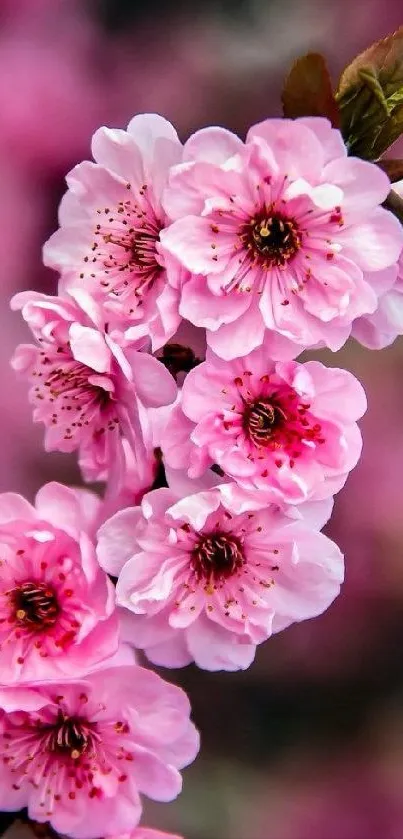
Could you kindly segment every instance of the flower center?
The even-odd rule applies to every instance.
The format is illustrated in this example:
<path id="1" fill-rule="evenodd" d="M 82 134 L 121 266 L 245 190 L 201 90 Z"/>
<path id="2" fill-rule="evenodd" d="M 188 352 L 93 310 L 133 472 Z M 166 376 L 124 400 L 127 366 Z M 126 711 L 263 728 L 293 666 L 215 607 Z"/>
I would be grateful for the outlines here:
<path id="1" fill-rule="evenodd" d="M 254 257 L 266 267 L 279 266 L 285 266 L 290 259 L 295 256 L 301 245 L 301 239 L 297 225 L 294 220 L 283 217 L 279 214 L 264 213 L 259 219 L 253 218 L 246 227 L 243 237 L 248 249 L 253 253 Z"/>
<path id="2" fill-rule="evenodd" d="M 217 579 L 230 577 L 245 563 L 245 559 L 242 546 L 240 540 L 232 534 L 216 532 L 211 534 L 202 535 L 192 552 L 192 560 L 194 570 L 198 579 L 204 578 L 211 579 Z"/>
<path id="3" fill-rule="evenodd" d="M 61 755 L 70 756 L 73 760 L 77 760 L 84 752 L 93 747 L 93 740 L 94 732 L 93 727 L 85 720 L 78 717 L 66 717 L 60 712 L 57 724 L 48 729 L 47 747 L 49 751 L 55 752 Z"/>
<path id="4" fill-rule="evenodd" d="M 160 272 L 161 267 L 156 260 L 156 244 L 159 238 L 157 229 L 153 227 L 136 232 L 131 238 L 130 252 L 131 262 L 141 269 L 145 270 L 151 268 Z"/>
<path id="5" fill-rule="evenodd" d="M 257 447 L 261 447 L 269 444 L 273 431 L 279 427 L 286 417 L 282 409 L 277 405 L 266 399 L 261 399 L 247 406 L 244 416 L 244 429 L 251 442 Z"/>
<path id="6" fill-rule="evenodd" d="M 29 783 L 37 790 L 38 802 L 43 807 L 42 814 L 51 817 L 56 803 L 62 800 L 72 808 L 72 802 L 80 795 L 101 799 L 115 792 L 115 782 L 124 782 L 127 778 L 122 761 L 134 759 L 132 753 L 126 749 L 126 736 L 129 732 L 129 726 L 124 722 L 111 720 L 100 715 L 107 709 L 102 703 L 96 703 L 94 710 L 97 716 L 95 722 L 79 711 L 70 713 L 66 706 L 59 707 L 65 698 L 61 695 L 54 695 L 58 708 L 53 703 L 51 685 L 48 692 L 48 702 L 40 709 L 31 713 L 22 711 L 3 716 L 0 737 L 0 756 L 5 765 L 9 765 L 14 789 L 26 788 Z M 65 686 L 76 707 L 77 700 L 86 704 L 89 700 L 85 693 L 74 697 L 74 682 L 72 688 Z M 111 783 L 105 789 L 105 776 L 110 776 Z"/>
<path id="7" fill-rule="evenodd" d="M 115 410 L 116 402 L 113 387 L 113 376 L 108 376 L 111 389 L 98 383 L 100 378 L 93 369 L 74 359 L 69 344 L 58 346 L 56 351 L 49 352 L 41 351 L 38 359 L 39 363 L 31 375 L 35 376 L 33 391 L 34 397 L 42 402 L 51 403 L 51 411 L 43 412 L 43 422 L 75 447 L 83 438 L 94 437 L 96 441 L 106 432 L 119 430 L 119 420 Z"/>
<path id="8" fill-rule="evenodd" d="M 65 352 L 67 357 L 60 362 L 58 367 L 54 367 L 49 371 L 49 375 L 44 383 L 45 387 L 49 389 L 49 395 L 54 399 L 61 397 L 66 400 L 80 401 L 80 408 L 82 401 L 88 402 L 91 401 L 101 410 L 107 407 L 111 401 L 111 396 L 109 392 L 100 386 L 90 383 L 90 377 L 94 375 L 94 370 L 88 367 L 80 362 L 76 362 L 70 355 L 71 351 L 69 347 L 65 348 L 61 348 L 61 352 Z M 66 405 L 65 410 L 73 410 Z M 45 359 L 44 363 L 46 363 L 46 354 Z"/>
<path id="9" fill-rule="evenodd" d="M 115 209 L 107 207 L 98 209 L 99 222 L 96 226 L 95 235 L 91 255 L 86 255 L 85 260 L 91 267 L 91 278 L 98 276 L 103 291 L 123 301 L 128 308 L 129 313 L 133 313 L 142 302 L 145 294 L 151 288 L 163 269 L 158 260 L 158 245 L 160 232 L 164 225 L 155 212 L 148 194 L 148 187 L 144 183 L 137 196 L 132 195 L 127 200 L 121 201 Z M 85 270 L 81 278 L 86 276 Z M 129 183 L 126 188 L 131 189 Z"/>
<path id="10" fill-rule="evenodd" d="M 54 625 L 57 619 L 59 612 L 59 606 L 55 593 L 47 584 L 27 581 L 16 588 L 9 593 L 12 601 L 15 620 L 22 626 L 32 631 L 41 630 L 45 630 Z"/>

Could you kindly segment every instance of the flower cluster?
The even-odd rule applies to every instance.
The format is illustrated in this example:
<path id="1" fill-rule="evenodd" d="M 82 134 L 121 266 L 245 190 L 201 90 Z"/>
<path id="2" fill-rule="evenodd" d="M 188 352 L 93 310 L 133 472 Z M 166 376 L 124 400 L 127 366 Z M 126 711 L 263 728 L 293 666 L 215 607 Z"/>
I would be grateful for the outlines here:
<path id="1" fill-rule="evenodd" d="M 252 663 L 258 645 L 290 624 L 321 614 L 339 593 L 345 567 L 340 549 L 321 531 L 331 513 L 333 501 L 360 457 L 362 441 L 357 422 L 366 410 L 365 391 L 350 372 L 312 360 L 295 360 L 302 351 L 323 347 L 338 350 L 351 335 L 369 347 L 383 347 L 403 331 L 403 234 L 399 222 L 383 205 L 391 184 L 378 166 L 348 155 L 341 134 L 324 118 L 267 120 L 251 128 L 245 142 L 221 127 L 199 130 L 182 145 L 172 125 L 157 115 L 135 116 L 126 131 L 100 128 L 92 139 L 93 162 L 82 162 L 69 175 L 59 214 L 60 227 L 44 246 L 44 263 L 58 271 L 58 291 L 54 296 L 22 291 L 11 302 L 27 323 L 35 342 L 18 346 L 11 364 L 29 381 L 35 421 L 43 423 L 45 450 L 76 451 L 84 481 L 105 483 L 104 497 L 50 483 L 39 491 L 34 506 L 13 493 L 0 496 L 0 738 L 3 769 L 0 806 L 8 811 L 28 807 L 30 817 L 74 838 L 157 839 L 164 835 L 139 825 L 142 793 L 157 800 L 170 801 L 181 791 L 180 770 L 195 758 L 199 744 L 184 693 L 136 663 L 134 649 L 143 650 L 151 663 L 178 668 L 192 662 L 208 670 L 243 670 Z"/>

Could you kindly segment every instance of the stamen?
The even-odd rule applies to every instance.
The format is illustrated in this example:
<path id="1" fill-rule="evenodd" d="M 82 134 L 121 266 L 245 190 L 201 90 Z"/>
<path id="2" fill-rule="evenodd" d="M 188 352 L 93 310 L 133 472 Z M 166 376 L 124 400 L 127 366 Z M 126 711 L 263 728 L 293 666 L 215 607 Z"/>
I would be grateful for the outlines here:
<path id="1" fill-rule="evenodd" d="M 259 220 L 253 219 L 246 225 L 241 237 L 252 254 L 254 259 L 259 261 L 266 268 L 277 266 L 283 266 L 294 257 L 301 245 L 301 237 L 295 220 L 285 218 L 278 214 L 264 214 Z"/>
<path id="2" fill-rule="evenodd" d="M 286 415 L 281 407 L 268 399 L 262 399 L 248 405 L 245 411 L 243 422 L 245 431 L 251 442 L 258 447 L 268 445 L 272 437 L 274 429 L 279 427 L 286 419 Z"/>
<path id="3" fill-rule="evenodd" d="M 204 579 L 209 580 L 218 580 L 230 577 L 240 569 L 245 562 L 245 559 L 241 542 L 237 537 L 230 533 L 221 532 L 217 531 L 210 534 L 201 535 L 199 540 L 194 548 L 192 552 L 192 566 L 198 580 Z"/>
<path id="4" fill-rule="evenodd" d="M 144 294 L 152 287 L 163 269 L 158 260 L 158 242 L 163 223 L 156 215 L 145 183 L 136 196 L 134 192 L 129 199 L 120 201 L 115 209 L 100 208 L 97 212 L 100 223 L 96 224 L 94 232 L 95 239 L 91 248 L 91 255 L 84 258 L 84 262 L 90 262 L 92 273 L 86 275 L 85 271 L 80 275 L 82 279 L 98 277 L 103 291 L 125 302 L 130 315 L 143 301 Z M 132 190 L 131 184 L 127 184 L 127 190 Z"/>
<path id="5" fill-rule="evenodd" d="M 43 631 L 55 625 L 59 612 L 59 607 L 56 595 L 53 590 L 47 583 L 27 581 L 17 586 L 7 593 L 13 607 L 15 620 L 25 628 L 31 631 Z"/>
<path id="6" fill-rule="evenodd" d="M 253 448 L 249 452 L 248 457 L 252 460 L 258 459 L 264 461 L 269 451 L 287 456 L 290 468 L 294 468 L 296 459 L 306 452 L 305 443 L 316 444 L 322 444 L 324 440 L 321 425 L 309 411 L 311 405 L 300 400 L 294 389 L 286 385 L 280 387 L 276 386 L 271 390 L 268 376 L 260 378 L 266 389 L 266 393 L 257 399 L 250 399 L 248 390 L 241 395 L 243 404 L 242 423 L 245 436 Z M 274 463 L 280 469 L 284 461 L 282 457 L 276 457 Z M 267 477 L 270 473 L 265 464 L 265 469 L 261 472 L 262 477 Z"/>

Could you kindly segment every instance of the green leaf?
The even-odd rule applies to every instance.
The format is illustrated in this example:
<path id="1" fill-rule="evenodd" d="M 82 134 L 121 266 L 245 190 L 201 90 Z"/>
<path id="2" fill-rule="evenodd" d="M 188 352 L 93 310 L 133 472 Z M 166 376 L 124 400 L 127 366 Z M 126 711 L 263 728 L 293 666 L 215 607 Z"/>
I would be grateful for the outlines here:
<path id="1" fill-rule="evenodd" d="M 338 107 L 333 92 L 330 77 L 325 60 L 322 55 L 315 53 L 310 53 L 298 59 L 293 65 L 285 81 L 282 97 L 284 117 L 295 118 L 305 116 L 323 116 L 328 118 L 335 127 L 339 125 Z"/>
<path id="2" fill-rule="evenodd" d="M 375 160 L 389 148 L 403 132 L 403 26 L 398 31 L 373 45 L 354 59 L 342 74 L 336 96 L 339 107 L 342 133 L 350 153 L 365 159 Z"/>
<path id="3" fill-rule="evenodd" d="M 379 167 L 387 174 L 389 178 L 392 183 L 399 181 L 403 179 L 403 159 L 392 159 L 384 158 L 384 159 L 377 161 Z"/>

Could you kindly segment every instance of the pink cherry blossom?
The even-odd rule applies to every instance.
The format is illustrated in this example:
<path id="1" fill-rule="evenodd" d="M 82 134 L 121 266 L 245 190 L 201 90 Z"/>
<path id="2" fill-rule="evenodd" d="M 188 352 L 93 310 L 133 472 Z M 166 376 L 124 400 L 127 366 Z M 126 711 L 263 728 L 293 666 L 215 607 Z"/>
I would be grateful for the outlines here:
<path id="1" fill-rule="evenodd" d="M 148 435 L 146 408 L 159 406 L 174 401 L 177 388 L 172 377 L 162 364 L 150 355 L 131 346 L 122 347 L 113 335 L 105 330 L 99 310 L 86 296 L 80 294 L 80 301 L 88 307 L 85 311 L 71 298 L 52 297 L 32 292 L 24 292 L 13 297 L 12 308 L 21 310 L 38 344 L 23 344 L 18 347 L 12 360 L 13 368 L 26 376 L 31 381 L 30 400 L 34 405 L 34 420 L 45 424 L 45 447 L 47 451 L 56 450 L 67 452 L 78 450 L 86 481 L 104 479 L 111 473 L 117 478 L 124 469 L 123 437 L 127 439 L 137 458 L 143 458 Z"/>
<path id="2" fill-rule="evenodd" d="M 209 346 L 225 360 L 249 353 L 267 338 L 273 358 L 289 358 L 297 354 L 296 345 L 307 347 L 322 345 L 339 350 L 350 334 L 352 322 L 362 315 L 373 313 L 378 305 L 376 274 L 395 264 L 403 245 L 401 225 L 393 215 L 381 207 L 390 187 L 387 177 L 376 165 L 348 156 L 340 134 L 322 117 L 292 120 L 267 120 L 250 128 L 245 145 L 233 134 L 218 128 L 204 129 L 193 135 L 185 145 L 182 163 L 173 168 L 164 201 L 174 223 L 160 234 L 164 251 L 179 261 L 193 275 L 183 283 L 179 313 L 197 326 L 206 327 Z"/>
<path id="3" fill-rule="evenodd" d="M 376 280 L 379 299 L 378 307 L 373 314 L 360 317 L 353 325 L 352 335 L 363 345 L 372 349 L 380 349 L 393 343 L 397 336 L 403 334 L 403 249 L 397 265 L 373 275 Z M 393 190 L 403 197 L 403 180 L 393 185 Z"/>
<path id="4" fill-rule="evenodd" d="M 361 436 L 356 421 L 366 410 L 366 398 L 362 387 L 352 374 L 345 370 L 326 367 L 318 361 L 298 362 L 272 362 L 264 346 L 242 358 L 227 363 L 208 352 L 207 360 L 189 373 L 183 385 L 180 403 L 175 406 L 165 429 L 162 444 L 163 454 L 169 466 L 176 469 L 187 469 L 190 477 L 197 477 L 214 464 L 229 478 L 247 491 L 257 492 L 263 500 L 283 500 L 290 503 L 298 503 L 309 498 L 325 498 L 340 490 L 349 472 L 357 463 L 361 450 Z"/>
<path id="5" fill-rule="evenodd" d="M 332 505 L 325 501 L 283 511 L 274 503 L 263 509 L 233 512 L 231 488 L 227 486 L 181 498 L 168 489 L 156 490 L 145 496 L 141 506 L 120 511 L 99 530 L 98 557 L 102 568 L 119 577 L 117 585 L 117 602 L 132 612 L 132 638 L 137 647 L 142 648 L 153 663 L 173 667 L 183 666 L 194 660 L 199 667 L 209 670 L 234 670 L 247 668 L 253 660 L 257 644 L 294 622 L 315 616 L 324 611 L 338 594 L 343 577 L 343 558 L 337 546 L 317 530 L 328 517 Z"/>
<path id="6" fill-rule="evenodd" d="M 397 336 L 403 334 L 403 261 L 402 256 L 399 261 L 397 271 L 393 269 L 387 269 L 383 272 L 379 272 L 379 302 L 376 310 L 373 314 L 360 317 L 353 324 L 352 333 L 353 337 L 362 344 L 371 349 L 381 349 L 393 343 Z"/>
<path id="7" fill-rule="evenodd" d="M 180 769 L 192 761 L 198 751 L 198 735 L 189 719 L 189 703 L 185 694 L 178 688 L 165 682 L 157 675 L 135 665 L 127 665 L 100 670 L 79 680 L 39 683 L 25 687 L 0 687 L 0 742 L 3 764 L 0 786 L 0 806 L 2 810 L 18 810 L 27 806 L 30 818 L 40 822 L 49 821 L 54 829 L 75 839 L 86 839 L 131 831 L 141 817 L 140 792 L 158 801 L 170 801 L 179 794 L 181 787 Z"/>
<path id="8" fill-rule="evenodd" d="M 118 644 L 118 625 L 114 607 L 114 588 L 96 561 L 93 538 L 100 507 L 99 499 L 89 491 L 71 489 L 56 483 L 49 483 L 38 492 L 34 508 L 22 496 L 12 493 L 0 494 L 0 670 L 2 683 L 22 682 L 34 679 L 61 678 L 87 672 L 96 663 L 114 654 Z"/>
<path id="9" fill-rule="evenodd" d="M 176 283 L 170 284 L 159 242 L 160 231 L 170 222 L 161 204 L 161 197 L 171 165 L 180 161 L 182 148 L 174 128 L 163 118 L 151 113 L 133 117 L 127 130 L 101 128 L 93 135 L 92 148 L 95 163 L 87 161 L 77 165 L 67 177 L 68 190 L 60 207 L 60 229 L 53 234 L 44 249 L 45 264 L 62 272 L 62 288 L 83 288 L 104 303 L 109 320 L 135 327 L 151 337 L 153 350 L 158 349 L 174 334 L 180 321 Z M 174 273 L 180 275 L 181 268 Z"/>

